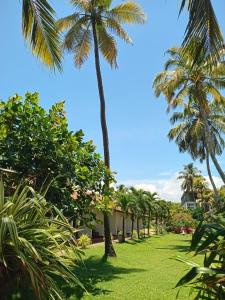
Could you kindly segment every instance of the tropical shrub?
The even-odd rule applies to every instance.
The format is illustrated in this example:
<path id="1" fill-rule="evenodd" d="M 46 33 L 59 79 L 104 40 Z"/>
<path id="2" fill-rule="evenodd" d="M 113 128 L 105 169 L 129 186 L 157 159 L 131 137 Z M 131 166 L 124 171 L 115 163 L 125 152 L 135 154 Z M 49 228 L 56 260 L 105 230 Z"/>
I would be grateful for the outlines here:
<path id="1" fill-rule="evenodd" d="M 176 231 L 175 232 L 180 234 L 182 226 L 184 228 L 191 228 L 195 227 L 196 222 L 193 218 L 190 212 L 178 212 L 171 216 L 170 221 L 168 225 L 168 229 L 172 231 Z"/>
<path id="2" fill-rule="evenodd" d="M 80 222 L 86 223 L 95 216 L 90 211 L 94 205 L 95 193 L 101 193 L 102 191 L 104 178 L 110 176 L 101 160 L 100 155 L 95 152 L 95 147 L 90 140 L 87 142 L 83 141 L 83 135 L 82 131 L 74 132 L 69 131 L 64 106 L 64 102 L 57 103 L 51 107 L 49 111 L 45 111 L 39 104 L 39 97 L 37 93 L 32 94 L 27 93 L 24 98 L 17 96 L 10 97 L 7 101 L 0 101 L 0 166 L 3 168 L 10 168 L 16 171 L 17 173 L 4 176 L 4 180 L 7 185 L 7 192 L 13 187 L 17 186 L 21 178 L 25 178 L 30 186 L 32 186 L 37 192 L 42 189 L 44 180 L 47 183 L 52 182 L 45 197 L 47 201 L 53 202 L 59 209 L 63 209 L 64 214 L 72 219 L 77 226 L 82 225 Z"/>
<path id="3" fill-rule="evenodd" d="M 138 235 L 137 230 L 133 230 L 132 239 L 138 239 Z"/>
<path id="4" fill-rule="evenodd" d="M 82 234 L 78 240 L 78 247 L 79 245 L 82 249 L 86 249 L 91 243 L 91 240 L 88 235 L 84 234 Z"/>
<path id="5" fill-rule="evenodd" d="M 146 236 L 145 231 L 146 230 L 142 229 L 140 231 L 140 237 L 143 238 Z"/>
<path id="6" fill-rule="evenodd" d="M 206 222 L 200 222 L 193 236 L 191 244 L 191 250 L 195 251 L 195 255 L 205 255 L 203 266 L 201 266 L 191 262 L 186 262 L 193 267 L 191 269 L 178 283 L 177 286 L 190 285 L 197 291 L 197 295 L 195 299 L 221 300 L 225 299 L 225 227 L 225 212 L 216 216 L 216 215 L 210 217 L 210 221 Z"/>
<path id="7" fill-rule="evenodd" d="M 77 248 L 74 234 L 74 230 L 57 208 L 51 205 L 40 195 L 35 193 L 33 189 L 27 186 L 19 186 L 16 190 L 13 195 L 5 197 L 3 183 L 0 181 L 0 282 L 0 294 L 2 300 L 10 300 L 15 293 L 19 299 L 36 299 L 40 300 L 55 299 L 65 299 L 58 284 L 58 280 L 72 284 L 79 284 L 78 280 L 73 273 L 72 269 L 80 258 L 82 253 Z"/>

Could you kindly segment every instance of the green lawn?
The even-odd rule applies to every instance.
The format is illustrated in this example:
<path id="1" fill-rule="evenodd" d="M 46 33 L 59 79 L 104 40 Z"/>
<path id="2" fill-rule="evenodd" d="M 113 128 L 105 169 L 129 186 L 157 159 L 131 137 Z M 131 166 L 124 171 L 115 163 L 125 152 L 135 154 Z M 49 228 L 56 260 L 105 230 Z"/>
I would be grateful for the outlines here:
<path id="1" fill-rule="evenodd" d="M 180 235 L 168 234 L 168 235 L 157 237 L 152 237 L 140 242 L 134 242 L 130 241 L 124 244 L 117 244 L 115 245 L 118 258 L 110 259 L 106 262 L 102 259 L 103 249 L 103 245 L 93 246 L 84 252 L 86 253 L 84 262 L 86 264 L 82 266 L 77 274 L 89 292 L 89 295 L 79 288 L 73 289 L 67 289 L 68 296 L 70 300 L 79 299 L 93 299 L 140 300 L 175 300 L 178 289 L 173 289 L 176 283 L 188 268 L 186 265 L 175 260 L 173 258 L 179 255 L 187 259 L 192 259 L 191 255 L 186 254 L 189 244 L 190 236 L 184 236 Z M 180 300 L 194 299 L 189 296 L 189 289 L 185 288 L 180 291 Z"/>

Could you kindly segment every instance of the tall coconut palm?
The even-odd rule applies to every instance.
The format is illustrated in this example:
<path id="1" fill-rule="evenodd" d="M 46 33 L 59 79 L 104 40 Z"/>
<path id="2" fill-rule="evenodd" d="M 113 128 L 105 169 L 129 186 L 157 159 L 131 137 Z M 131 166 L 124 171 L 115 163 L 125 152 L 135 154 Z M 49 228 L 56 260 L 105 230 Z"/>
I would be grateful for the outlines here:
<path id="1" fill-rule="evenodd" d="M 51 67 L 55 67 L 61 70 L 61 57 L 60 42 L 60 38 L 55 22 L 55 12 L 48 0 L 22 0 L 22 29 L 24 37 L 28 43 L 31 48 L 33 54 L 40 58 L 43 63 Z"/>
<path id="2" fill-rule="evenodd" d="M 182 48 L 173 48 L 168 51 L 171 57 L 166 63 L 165 70 L 159 73 L 154 80 L 153 86 L 157 97 L 162 93 L 165 95 L 168 103 L 168 109 L 175 108 L 179 105 L 181 108 L 184 103 L 191 105 L 194 103 L 198 105 L 202 121 L 204 125 L 204 131 L 206 146 L 210 156 L 214 164 L 224 183 L 225 183 L 225 175 L 216 158 L 214 148 L 214 143 L 212 139 L 208 122 L 208 116 L 210 112 L 210 104 L 213 100 L 220 107 L 224 108 L 225 104 L 225 98 L 221 95 L 220 90 L 225 88 L 225 66 L 224 61 L 215 65 L 210 56 L 205 56 L 205 50 L 199 51 L 198 59 L 194 65 L 193 64 L 195 58 L 191 51 L 182 52 Z M 192 43 L 198 48 L 199 43 L 193 40 Z M 221 51 L 221 58 L 223 53 Z"/>
<path id="3" fill-rule="evenodd" d="M 106 166 L 110 171 L 110 165 L 109 142 L 106 118 L 105 99 L 100 64 L 100 51 L 111 67 L 117 67 L 117 49 L 116 42 L 113 36 L 113 33 L 128 43 L 131 43 L 131 39 L 121 25 L 123 23 L 131 24 L 136 23 L 142 24 L 145 20 L 145 16 L 141 7 L 137 4 L 133 2 L 125 2 L 112 8 L 111 7 L 112 0 L 71 0 L 74 7 L 74 13 L 59 20 L 58 23 L 58 27 L 60 31 L 66 31 L 66 32 L 63 44 L 63 48 L 74 54 L 74 62 L 76 67 L 81 67 L 81 66 L 89 56 L 92 44 L 94 48 L 94 53 L 96 73 L 100 100 L 100 116 L 103 140 L 104 156 L 104 161 Z M 104 217 L 105 241 L 105 255 L 114 256 L 116 255 L 111 242 L 109 220 L 108 216 L 105 212 Z M 107 179 L 105 181 L 105 185 L 106 191 L 109 187 L 109 183 Z"/>
<path id="4" fill-rule="evenodd" d="M 206 146 L 207 145 L 205 137 L 204 123 L 201 116 L 198 104 L 188 105 L 184 104 L 183 111 L 181 112 L 175 112 L 170 119 L 171 124 L 180 123 L 171 129 L 168 135 L 169 139 L 175 141 L 179 148 L 180 152 L 189 152 L 194 160 L 196 159 L 200 159 L 200 161 L 206 160 L 206 164 L 209 177 L 211 183 L 215 193 L 217 194 L 217 189 L 212 176 L 210 167 L 209 156 L 208 150 Z M 214 155 L 221 155 L 225 145 L 225 143 L 222 135 L 225 131 L 225 121 L 224 110 L 219 109 L 214 103 L 210 103 L 209 108 L 209 113 L 207 119 L 208 125 L 210 130 L 211 138 L 213 143 L 213 147 Z"/>
<path id="5" fill-rule="evenodd" d="M 182 0 L 180 9 L 180 13 L 186 6 L 189 13 L 189 20 L 186 29 L 186 34 L 183 43 L 184 49 L 190 50 L 195 54 L 197 59 L 198 53 L 191 42 L 193 39 L 198 39 L 200 42 L 197 50 L 204 49 L 207 54 L 213 54 L 212 57 L 215 62 L 221 59 L 220 52 L 221 47 L 224 47 L 224 39 L 217 19 L 215 13 L 211 0 Z"/>

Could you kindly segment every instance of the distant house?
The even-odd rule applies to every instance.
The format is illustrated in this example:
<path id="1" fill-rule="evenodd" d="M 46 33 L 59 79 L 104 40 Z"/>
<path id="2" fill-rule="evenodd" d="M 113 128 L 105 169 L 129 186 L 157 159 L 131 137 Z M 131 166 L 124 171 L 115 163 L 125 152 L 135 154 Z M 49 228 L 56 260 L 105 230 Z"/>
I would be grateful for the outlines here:
<path id="1" fill-rule="evenodd" d="M 186 209 L 192 209 L 196 208 L 197 204 L 196 199 L 196 194 L 192 192 L 184 192 L 181 198 L 181 205 Z"/>

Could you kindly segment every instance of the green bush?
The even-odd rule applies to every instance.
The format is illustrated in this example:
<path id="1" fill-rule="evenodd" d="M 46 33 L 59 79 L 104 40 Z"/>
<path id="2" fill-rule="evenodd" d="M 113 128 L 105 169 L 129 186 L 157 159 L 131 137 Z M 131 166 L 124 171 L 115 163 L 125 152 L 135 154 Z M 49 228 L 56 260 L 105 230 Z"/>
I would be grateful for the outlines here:
<path id="1" fill-rule="evenodd" d="M 146 234 L 145 235 L 145 231 L 146 230 L 142 229 L 140 231 L 140 237 L 143 238 L 144 238 Z"/>
<path id="2" fill-rule="evenodd" d="M 132 239 L 138 239 L 138 237 L 137 230 L 134 230 L 133 232 Z"/>
<path id="3" fill-rule="evenodd" d="M 172 229 L 172 230 L 176 231 L 177 228 L 186 227 L 195 227 L 196 225 L 196 220 L 194 220 L 190 212 L 178 212 L 171 216 L 171 218 L 169 224 L 167 224 L 168 228 L 168 229 Z"/>
<path id="4" fill-rule="evenodd" d="M 69 130 L 63 102 L 55 103 L 48 112 L 42 108 L 39 103 L 39 96 L 36 92 L 35 94 L 27 93 L 23 99 L 17 95 L 9 98 L 8 101 L 0 101 L 0 148 L 1 168 L 11 168 L 17 172 L 5 177 L 5 184 L 7 184 L 7 194 L 11 188 L 18 185 L 23 177 L 28 183 L 31 186 L 39 192 L 43 186 L 43 182 L 52 182 L 45 197 L 47 201 L 51 202 L 61 210 L 62 209 L 64 214 L 75 222 L 77 227 L 87 224 L 95 217 L 91 211 L 94 205 L 93 196 L 95 192 L 101 193 L 103 187 L 103 183 L 106 176 L 110 177 L 109 173 L 106 169 L 104 163 L 101 159 L 100 155 L 95 152 L 95 147 L 91 141 L 84 141 L 84 135 L 82 131 L 73 132 Z"/>
<path id="5" fill-rule="evenodd" d="M 88 235 L 84 234 L 82 234 L 78 240 L 78 244 L 82 249 L 86 249 L 91 243 L 91 240 Z"/>
<path id="6" fill-rule="evenodd" d="M 13 295 L 21 299 L 56 300 L 65 299 L 58 284 L 58 280 L 72 284 L 79 284 L 79 281 L 72 272 L 72 269 L 81 255 L 81 251 L 77 248 L 74 234 L 74 230 L 58 209 L 48 203 L 43 196 L 35 193 L 33 189 L 27 186 L 23 187 L 18 187 L 13 195 L 5 197 L 3 184 L 0 180 L 0 281 L 0 290 L 1 300 L 7 300 L 12 299 Z"/>

